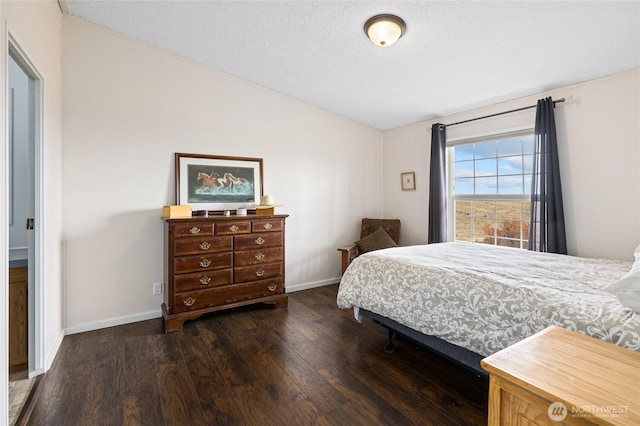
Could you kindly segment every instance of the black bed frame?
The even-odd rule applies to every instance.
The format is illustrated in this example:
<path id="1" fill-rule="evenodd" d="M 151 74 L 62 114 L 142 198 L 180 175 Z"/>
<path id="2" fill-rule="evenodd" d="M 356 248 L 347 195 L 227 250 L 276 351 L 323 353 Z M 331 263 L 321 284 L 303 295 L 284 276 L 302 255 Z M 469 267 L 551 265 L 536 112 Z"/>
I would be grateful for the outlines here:
<path id="1" fill-rule="evenodd" d="M 368 318 L 375 323 L 380 325 L 388 330 L 389 339 L 384 348 L 387 353 L 394 353 L 394 347 L 393 338 L 400 335 L 408 339 L 429 350 L 433 351 L 442 356 L 468 369 L 484 378 L 488 378 L 488 373 L 480 367 L 480 361 L 485 357 L 472 351 L 450 343 L 434 336 L 424 334 L 414 330 L 386 317 L 377 314 L 367 310 L 360 308 L 359 312 L 361 316 Z"/>

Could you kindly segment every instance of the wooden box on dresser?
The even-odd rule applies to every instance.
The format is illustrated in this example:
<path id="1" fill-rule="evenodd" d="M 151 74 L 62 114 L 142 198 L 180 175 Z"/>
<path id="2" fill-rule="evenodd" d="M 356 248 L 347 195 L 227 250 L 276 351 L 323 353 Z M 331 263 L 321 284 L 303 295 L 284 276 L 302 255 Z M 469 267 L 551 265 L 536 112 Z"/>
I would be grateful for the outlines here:
<path id="1" fill-rule="evenodd" d="M 180 219 L 165 219 L 164 230 L 165 263 L 164 274 L 164 301 L 162 308 L 166 333 L 181 330 L 185 320 L 195 319 L 205 313 L 256 303 L 268 303 L 280 307 L 287 307 L 288 297 L 285 293 L 285 222 L 288 215 L 248 215 L 244 216 L 215 216 Z"/>

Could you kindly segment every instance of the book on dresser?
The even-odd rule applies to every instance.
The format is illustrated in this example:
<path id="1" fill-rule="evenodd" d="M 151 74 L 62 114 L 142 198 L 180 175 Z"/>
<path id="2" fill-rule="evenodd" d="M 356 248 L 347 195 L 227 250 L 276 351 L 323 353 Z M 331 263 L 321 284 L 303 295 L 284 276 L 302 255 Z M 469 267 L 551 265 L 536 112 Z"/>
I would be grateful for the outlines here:
<path id="1" fill-rule="evenodd" d="M 164 286 L 164 301 L 162 308 L 166 333 L 181 330 L 185 321 L 195 319 L 206 313 L 257 303 L 266 303 L 285 308 L 288 303 L 288 297 L 285 293 L 285 222 L 288 215 L 248 215 L 244 216 L 215 216 L 178 219 L 164 218 Z"/>

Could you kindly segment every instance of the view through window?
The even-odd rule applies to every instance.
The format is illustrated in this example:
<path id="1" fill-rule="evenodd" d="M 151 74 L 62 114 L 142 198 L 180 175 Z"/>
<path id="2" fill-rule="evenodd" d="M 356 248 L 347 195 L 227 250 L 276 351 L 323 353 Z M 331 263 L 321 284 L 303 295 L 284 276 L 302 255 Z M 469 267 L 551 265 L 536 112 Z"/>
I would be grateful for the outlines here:
<path id="1" fill-rule="evenodd" d="M 533 156 L 533 131 L 529 131 L 495 137 L 456 142 L 448 148 L 450 201 L 450 233 L 455 241 L 464 241 L 528 249 L 531 179 Z"/>

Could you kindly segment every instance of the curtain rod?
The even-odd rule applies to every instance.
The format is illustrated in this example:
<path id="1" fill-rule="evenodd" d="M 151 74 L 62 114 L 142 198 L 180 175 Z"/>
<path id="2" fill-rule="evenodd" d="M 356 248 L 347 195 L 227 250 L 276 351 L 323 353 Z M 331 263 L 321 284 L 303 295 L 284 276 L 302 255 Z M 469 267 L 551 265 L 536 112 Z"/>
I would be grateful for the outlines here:
<path id="1" fill-rule="evenodd" d="M 535 108 L 538 106 L 536 105 L 529 106 L 511 110 L 493 114 L 466 120 L 449 124 L 445 124 L 444 127 L 448 127 L 466 123 L 483 119 L 489 118 L 506 114 L 525 110 Z M 565 97 L 557 100 L 553 101 L 554 108 L 556 103 L 560 103 L 565 102 Z"/>

